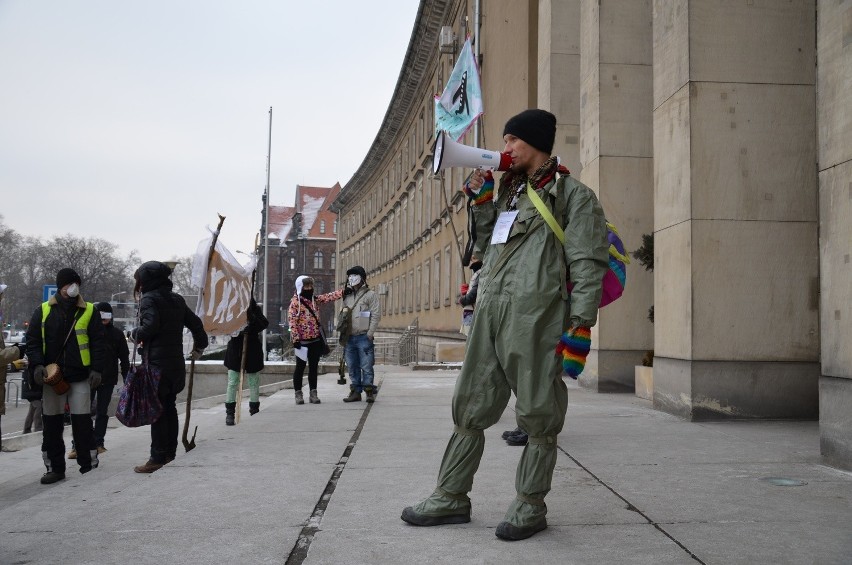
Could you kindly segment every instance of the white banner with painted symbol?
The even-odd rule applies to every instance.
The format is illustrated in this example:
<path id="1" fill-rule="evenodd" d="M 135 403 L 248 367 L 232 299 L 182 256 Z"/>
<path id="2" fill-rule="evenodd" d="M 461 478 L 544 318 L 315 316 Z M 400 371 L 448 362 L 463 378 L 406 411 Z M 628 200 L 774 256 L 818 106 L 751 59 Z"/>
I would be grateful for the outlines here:
<path id="1" fill-rule="evenodd" d="M 206 332 L 213 336 L 225 336 L 234 335 L 247 326 L 247 312 L 251 298 L 252 273 L 256 267 L 257 259 L 253 254 L 246 265 L 241 264 L 228 250 L 221 240 L 217 240 L 211 257 L 210 253 L 211 236 L 200 243 L 193 260 L 192 285 L 200 290 L 196 313 L 201 318 Z"/>

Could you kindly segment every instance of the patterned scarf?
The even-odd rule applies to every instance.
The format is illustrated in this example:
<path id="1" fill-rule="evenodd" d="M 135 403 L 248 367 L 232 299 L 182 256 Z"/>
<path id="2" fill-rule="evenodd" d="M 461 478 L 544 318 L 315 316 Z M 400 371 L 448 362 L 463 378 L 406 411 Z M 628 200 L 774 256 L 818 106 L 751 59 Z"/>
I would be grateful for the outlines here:
<path id="1" fill-rule="evenodd" d="M 537 189 L 539 189 L 545 186 L 554 179 L 557 172 L 564 174 L 570 174 L 569 170 L 565 167 L 558 164 L 558 160 L 556 156 L 550 156 L 530 177 L 524 172 L 518 173 L 508 172 L 502 176 L 500 190 L 500 194 L 505 194 L 507 189 L 509 195 L 507 199 L 506 206 L 507 211 L 516 209 L 518 200 L 526 188 L 527 182 Z"/>

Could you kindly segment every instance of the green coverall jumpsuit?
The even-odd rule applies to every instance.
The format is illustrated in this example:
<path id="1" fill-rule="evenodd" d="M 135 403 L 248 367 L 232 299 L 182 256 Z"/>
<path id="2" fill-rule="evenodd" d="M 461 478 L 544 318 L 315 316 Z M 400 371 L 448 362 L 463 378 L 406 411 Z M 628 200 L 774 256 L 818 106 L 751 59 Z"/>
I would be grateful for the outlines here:
<path id="1" fill-rule="evenodd" d="M 604 213 L 592 190 L 565 174 L 536 191 L 565 232 L 564 247 L 523 191 L 517 205 L 518 213 L 506 244 L 489 244 L 498 213 L 506 210 L 510 189 L 502 186 L 497 200 L 473 207 L 476 230 L 476 256 L 484 257 L 474 320 L 461 373 L 456 384 L 452 404 L 454 430 L 444 454 L 435 493 L 413 507 L 416 513 L 433 517 L 470 512 L 469 494 L 484 448 L 484 430 L 499 421 L 513 390 L 516 396 L 517 424 L 530 435 L 516 470 L 516 496 L 504 519 L 517 527 L 528 527 L 541 522 L 546 514 L 545 495 L 549 492 L 557 456 L 556 441 L 564 423 L 567 406 L 567 388 L 562 379 L 561 361 L 554 352 L 562 333 L 570 324 L 592 326 L 596 323 L 602 280 L 608 266 L 608 243 Z M 569 298 L 566 288 L 566 269 L 574 286 Z"/>

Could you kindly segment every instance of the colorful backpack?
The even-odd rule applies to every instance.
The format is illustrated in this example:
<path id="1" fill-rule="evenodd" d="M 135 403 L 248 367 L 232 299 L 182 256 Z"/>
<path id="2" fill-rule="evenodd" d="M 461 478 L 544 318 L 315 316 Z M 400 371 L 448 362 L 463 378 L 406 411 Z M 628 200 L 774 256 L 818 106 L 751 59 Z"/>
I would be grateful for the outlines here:
<path id="1" fill-rule="evenodd" d="M 620 298 L 626 285 L 626 270 L 625 265 L 631 263 L 615 226 L 607 220 L 607 238 L 609 242 L 609 268 L 603 277 L 601 301 L 599 307 L 603 307 Z M 564 233 L 555 218 L 528 182 L 527 187 L 527 194 L 539 212 L 563 245 L 565 237 Z M 572 283 L 568 281 L 568 291 L 572 291 Z"/>

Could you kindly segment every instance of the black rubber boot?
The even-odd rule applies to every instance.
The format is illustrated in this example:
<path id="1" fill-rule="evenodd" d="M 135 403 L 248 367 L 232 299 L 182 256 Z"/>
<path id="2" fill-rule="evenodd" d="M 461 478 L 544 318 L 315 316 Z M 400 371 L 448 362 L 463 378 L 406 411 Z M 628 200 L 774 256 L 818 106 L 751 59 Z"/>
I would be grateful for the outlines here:
<path id="1" fill-rule="evenodd" d="M 236 402 L 225 402 L 226 412 L 226 425 L 231 426 L 235 425 L 235 414 Z"/>
<path id="2" fill-rule="evenodd" d="M 43 427 L 42 454 L 44 463 L 46 468 L 46 472 L 41 479 L 41 484 L 51 484 L 56 482 L 65 478 L 65 446 L 62 438 L 64 422 L 64 414 L 50 415 L 42 415 Z"/>
<path id="3" fill-rule="evenodd" d="M 97 467 L 99 462 L 93 440 L 93 426 L 90 414 L 71 414 L 72 426 L 72 433 L 77 454 L 77 460 L 81 473 L 86 473 L 92 469 Z"/>
<path id="4" fill-rule="evenodd" d="M 257 402 L 249 402 L 249 411 L 250 415 L 253 415 L 258 413 L 259 412 L 259 408 L 260 402 L 259 401 Z"/>

